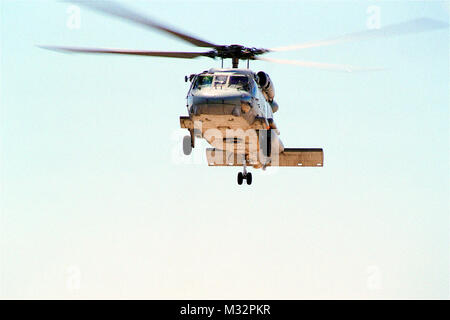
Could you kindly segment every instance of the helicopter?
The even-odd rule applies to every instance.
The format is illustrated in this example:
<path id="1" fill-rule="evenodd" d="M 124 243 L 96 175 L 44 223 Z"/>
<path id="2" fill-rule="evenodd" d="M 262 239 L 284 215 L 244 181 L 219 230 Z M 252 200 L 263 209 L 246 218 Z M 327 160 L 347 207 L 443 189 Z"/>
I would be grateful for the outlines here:
<path id="1" fill-rule="evenodd" d="M 219 45 L 182 32 L 129 9 L 112 2 L 96 1 L 70 1 L 100 12 L 123 19 L 136 24 L 162 32 L 201 48 L 208 48 L 208 51 L 192 52 L 159 51 L 47 46 L 39 46 L 46 49 L 74 53 L 114 54 L 189 59 L 205 57 L 221 60 L 221 68 L 214 68 L 185 76 L 185 81 L 190 82 L 186 105 L 188 116 L 180 116 L 180 127 L 188 130 L 189 134 L 183 137 L 183 154 L 190 155 L 197 139 L 203 138 L 213 147 L 205 149 L 208 166 L 236 166 L 244 168 L 237 175 L 237 183 L 242 186 L 244 179 L 248 185 L 252 184 L 252 174 L 246 168 L 265 169 L 272 166 L 283 167 L 324 167 L 324 154 L 322 148 L 285 148 L 280 138 L 280 132 L 274 120 L 274 114 L 280 109 L 276 101 L 274 85 L 268 74 L 263 71 L 255 72 L 249 69 L 249 61 L 254 60 L 336 71 L 351 72 L 380 70 L 380 68 L 368 68 L 316 62 L 267 58 L 260 56 L 273 52 L 285 51 L 332 45 L 345 42 L 428 31 L 447 27 L 446 23 L 426 18 L 421 18 L 387 26 L 318 41 L 268 49 L 251 47 L 237 44 L 227 45 Z M 223 68 L 224 59 L 231 59 L 232 68 Z M 240 61 L 246 61 L 248 68 L 239 68 Z"/>

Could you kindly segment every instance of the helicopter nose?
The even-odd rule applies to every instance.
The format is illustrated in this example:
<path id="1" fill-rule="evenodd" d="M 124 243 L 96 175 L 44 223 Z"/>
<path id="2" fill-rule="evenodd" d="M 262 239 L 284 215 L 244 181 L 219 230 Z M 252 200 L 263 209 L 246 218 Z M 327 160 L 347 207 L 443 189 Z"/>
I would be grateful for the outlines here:
<path id="1" fill-rule="evenodd" d="M 237 94 L 225 96 L 193 96 L 192 112 L 196 115 L 206 114 L 213 115 L 231 115 L 240 116 L 241 112 L 241 104 L 244 102 L 248 103 L 251 99 L 251 95 L 245 93 Z"/>

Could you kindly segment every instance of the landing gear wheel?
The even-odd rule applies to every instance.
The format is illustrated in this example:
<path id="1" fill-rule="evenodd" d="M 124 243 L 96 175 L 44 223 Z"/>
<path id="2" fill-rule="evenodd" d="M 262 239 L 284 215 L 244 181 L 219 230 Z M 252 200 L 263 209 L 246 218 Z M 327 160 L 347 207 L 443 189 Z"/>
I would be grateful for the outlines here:
<path id="1" fill-rule="evenodd" d="M 243 172 L 239 172 L 237 176 L 237 181 L 239 185 L 242 185 L 244 177 L 242 173 Z"/>
<path id="2" fill-rule="evenodd" d="M 192 147 L 191 138 L 190 136 L 184 136 L 183 139 L 183 153 L 186 155 L 190 155 L 192 151 Z"/>
<path id="3" fill-rule="evenodd" d="M 248 185 L 251 185 L 252 181 L 252 174 L 249 172 L 248 172 L 245 178 L 246 178 L 246 181 Z"/>

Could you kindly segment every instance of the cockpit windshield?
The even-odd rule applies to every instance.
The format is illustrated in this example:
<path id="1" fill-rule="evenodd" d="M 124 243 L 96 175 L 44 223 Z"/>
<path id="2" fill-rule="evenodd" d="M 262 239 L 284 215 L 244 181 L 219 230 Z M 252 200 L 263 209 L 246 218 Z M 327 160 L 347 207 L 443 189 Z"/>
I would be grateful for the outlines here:
<path id="1" fill-rule="evenodd" d="M 196 88 L 210 87 L 212 86 L 215 88 L 219 87 L 219 88 L 227 86 L 233 88 L 240 90 L 250 91 L 251 87 L 251 81 L 248 76 L 241 74 L 228 75 L 226 74 L 203 74 L 198 76 L 193 87 Z"/>
<path id="2" fill-rule="evenodd" d="M 213 76 L 211 75 L 200 75 L 202 76 L 198 76 L 195 86 L 196 88 L 199 87 L 208 87 L 212 85 L 213 80 Z"/>
<path id="3" fill-rule="evenodd" d="M 226 84 L 228 76 L 226 75 L 216 75 L 214 78 L 214 86 L 222 86 Z"/>
<path id="4" fill-rule="evenodd" d="M 248 77 L 244 76 L 231 76 L 229 81 L 229 85 L 232 86 L 244 87 L 244 86 L 248 85 Z"/>

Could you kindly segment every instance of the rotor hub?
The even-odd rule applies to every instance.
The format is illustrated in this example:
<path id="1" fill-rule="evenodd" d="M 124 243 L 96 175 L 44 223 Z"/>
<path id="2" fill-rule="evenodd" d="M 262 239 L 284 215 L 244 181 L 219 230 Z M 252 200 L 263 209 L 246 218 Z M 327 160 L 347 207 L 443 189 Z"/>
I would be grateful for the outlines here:
<path id="1" fill-rule="evenodd" d="M 224 59 L 229 58 L 233 59 L 246 60 L 251 60 L 255 59 L 255 56 L 263 54 L 270 50 L 260 48 L 250 47 L 246 47 L 241 45 L 233 44 L 234 45 L 219 46 L 210 52 L 211 56 L 218 57 Z"/>

